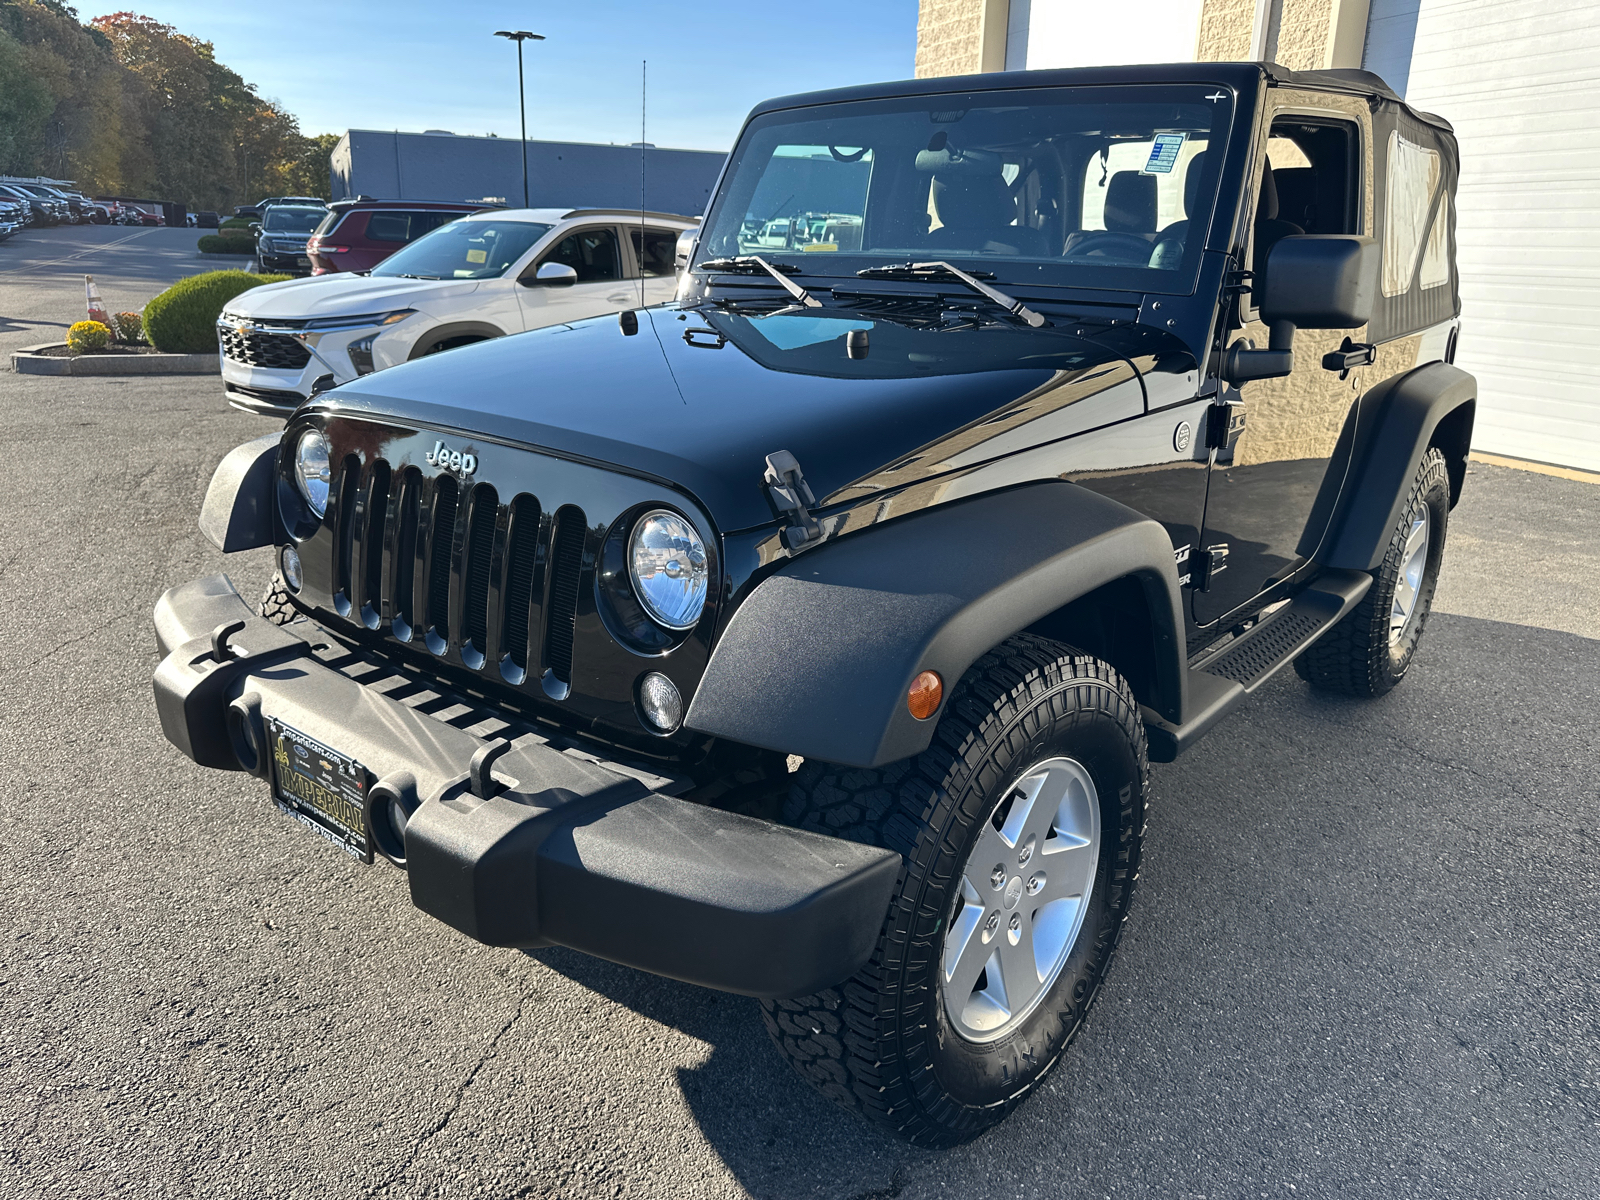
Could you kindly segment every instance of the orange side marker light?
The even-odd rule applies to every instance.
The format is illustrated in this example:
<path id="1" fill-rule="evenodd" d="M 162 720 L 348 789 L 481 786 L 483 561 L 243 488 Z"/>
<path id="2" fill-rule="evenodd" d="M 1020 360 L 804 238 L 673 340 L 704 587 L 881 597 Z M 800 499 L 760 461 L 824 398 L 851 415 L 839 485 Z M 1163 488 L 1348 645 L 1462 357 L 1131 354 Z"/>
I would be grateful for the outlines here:
<path id="1" fill-rule="evenodd" d="M 919 720 L 925 720 L 932 716 L 938 708 L 942 699 L 943 683 L 938 673 L 931 671 L 923 671 L 914 678 L 908 692 L 907 701 L 908 708 L 912 716 Z"/>

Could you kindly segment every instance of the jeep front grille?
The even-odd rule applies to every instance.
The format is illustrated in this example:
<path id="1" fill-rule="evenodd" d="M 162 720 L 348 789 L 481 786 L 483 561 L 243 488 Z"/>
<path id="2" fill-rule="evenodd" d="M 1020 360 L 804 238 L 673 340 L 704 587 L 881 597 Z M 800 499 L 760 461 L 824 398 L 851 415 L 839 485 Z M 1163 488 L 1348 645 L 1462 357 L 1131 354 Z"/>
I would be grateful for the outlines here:
<path id="1" fill-rule="evenodd" d="M 491 482 L 463 483 L 446 473 L 428 479 L 414 466 L 395 471 L 381 458 L 364 471 L 354 456 L 344 459 L 333 491 L 337 505 L 331 509 L 334 609 L 342 616 L 443 657 L 454 648 L 468 668 L 494 670 L 512 685 L 542 677 L 546 670 L 565 687 L 572 679 L 575 622 L 583 574 L 587 519 L 583 509 L 565 504 L 550 515 L 537 497 L 525 492 L 503 500 Z"/>
<path id="2" fill-rule="evenodd" d="M 293 338 L 284 334 L 256 332 L 241 333 L 235 328 L 223 325 L 219 329 L 222 352 L 229 359 L 252 366 L 275 369 L 302 369 L 311 359 L 307 349 Z"/>

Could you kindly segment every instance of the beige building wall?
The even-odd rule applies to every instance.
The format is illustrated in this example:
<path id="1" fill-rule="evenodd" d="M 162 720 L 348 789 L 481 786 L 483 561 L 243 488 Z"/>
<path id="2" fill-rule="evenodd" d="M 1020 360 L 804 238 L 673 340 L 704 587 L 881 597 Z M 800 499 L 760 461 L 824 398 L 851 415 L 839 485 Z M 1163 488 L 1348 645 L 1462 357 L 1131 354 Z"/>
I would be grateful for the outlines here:
<path id="1" fill-rule="evenodd" d="M 1003 70 L 1005 66 L 1005 50 L 1009 0 L 919 0 L 915 73 L 918 78 L 970 74 Z"/>
<path id="2" fill-rule="evenodd" d="M 1196 52 L 1196 61 L 1246 61 L 1251 58 L 1253 30 L 1257 5 L 1256 0 L 1206 0 L 1203 6 Z"/>
<path id="3" fill-rule="evenodd" d="M 1303 70 L 1361 66 L 1370 0 L 1204 0 L 1194 56 L 1198 61 L 1247 61 L 1265 58 L 1292 69 Z M 1004 69 L 1010 0 L 919 0 L 916 77 L 970 74 Z M 1138 30 L 1129 30 L 1130 39 L 1138 37 Z M 1032 0 L 1035 6 L 1051 0 Z"/>

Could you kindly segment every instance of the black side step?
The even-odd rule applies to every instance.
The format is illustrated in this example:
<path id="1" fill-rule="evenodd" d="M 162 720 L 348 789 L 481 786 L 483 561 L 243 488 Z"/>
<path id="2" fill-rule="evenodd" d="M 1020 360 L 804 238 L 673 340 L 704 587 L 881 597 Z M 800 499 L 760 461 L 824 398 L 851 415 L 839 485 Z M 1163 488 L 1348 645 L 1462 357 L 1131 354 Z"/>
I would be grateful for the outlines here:
<path id="1" fill-rule="evenodd" d="M 1290 602 L 1220 649 L 1190 665 L 1185 722 L 1173 725 L 1146 707 L 1143 711 L 1152 762 L 1170 762 L 1196 742 L 1238 704 L 1315 641 L 1363 598 L 1373 581 L 1368 573 L 1351 570 L 1326 570 Z"/>

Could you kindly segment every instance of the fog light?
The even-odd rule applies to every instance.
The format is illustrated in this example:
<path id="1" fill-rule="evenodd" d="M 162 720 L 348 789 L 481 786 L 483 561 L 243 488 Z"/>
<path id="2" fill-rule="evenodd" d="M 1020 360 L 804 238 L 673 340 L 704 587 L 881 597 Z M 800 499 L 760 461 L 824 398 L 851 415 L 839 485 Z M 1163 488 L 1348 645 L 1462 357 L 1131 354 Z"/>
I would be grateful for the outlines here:
<path id="1" fill-rule="evenodd" d="M 671 733 L 680 726 L 683 715 L 683 704 L 681 696 L 675 684 L 663 674 L 652 672 L 643 677 L 639 686 L 639 702 L 646 721 L 659 733 Z"/>
<path id="2" fill-rule="evenodd" d="M 347 352 L 352 364 L 358 375 L 372 373 L 374 369 L 373 344 L 377 335 L 373 334 L 349 344 Z"/>
<path id="3" fill-rule="evenodd" d="M 281 555 L 282 573 L 285 582 L 291 591 L 298 592 L 301 588 L 303 583 L 302 566 L 300 557 L 295 547 L 286 547 Z"/>

